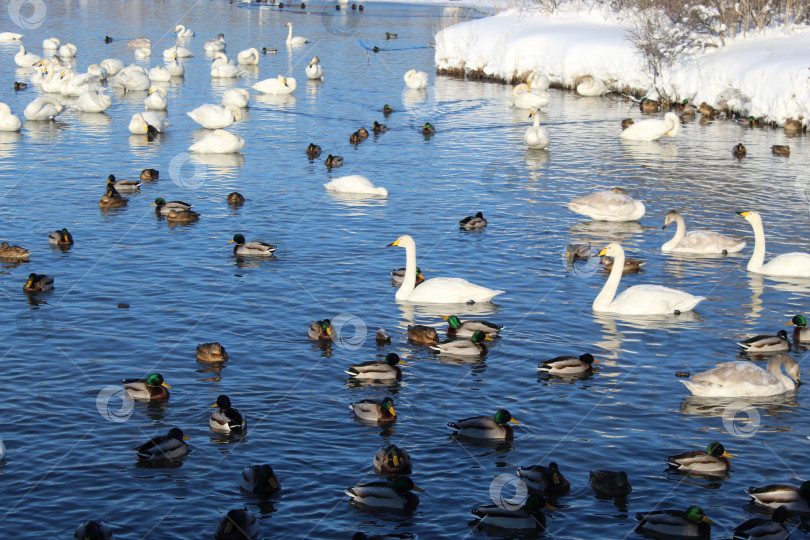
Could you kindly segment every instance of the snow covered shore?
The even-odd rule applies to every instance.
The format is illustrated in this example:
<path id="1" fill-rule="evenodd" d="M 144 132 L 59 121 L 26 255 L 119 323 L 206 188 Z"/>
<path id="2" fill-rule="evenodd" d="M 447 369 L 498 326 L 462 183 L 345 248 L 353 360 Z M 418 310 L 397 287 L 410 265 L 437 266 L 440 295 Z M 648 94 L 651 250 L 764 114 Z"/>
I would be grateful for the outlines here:
<path id="1" fill-rule="evenodd" d="M 727 42 L 725 47 L 709 48 L 684 58 L 681 64 L 663 70 L 655 81 L 644 59 L 627 37 L 630 22 L 600 10 L 562 11 L 550 16 L 536 11 L 511 9 L 492 16 L 460 23 L 441 30 L 436 37 L 435 65 L 439 73 L 473 76 L 513 83 L 535 70 L 547 73 L 554 85 L 573 89 L 584 76 L 590 75 L 602 79 L 611 90 L 658 97 L 658 92 L 678 101 L 686 99 L 695 104 L 705 103 L 722 107 L 724 103 L 744 116 L 752 116 L 783 125 L 786 119 L 802 119 L 806 127 L 810 121 L 810 66 L 805 53 L 810 49 L 810 28 L 795 29 L 788 34 L 785 29 L 775 29 L 762 33 L 750 33 Z"/>

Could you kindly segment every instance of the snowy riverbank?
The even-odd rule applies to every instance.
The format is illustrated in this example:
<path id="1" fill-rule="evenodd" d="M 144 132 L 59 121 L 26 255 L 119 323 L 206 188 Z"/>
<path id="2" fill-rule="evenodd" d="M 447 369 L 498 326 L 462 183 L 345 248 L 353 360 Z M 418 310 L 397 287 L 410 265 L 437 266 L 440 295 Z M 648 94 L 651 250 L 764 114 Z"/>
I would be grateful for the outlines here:
<path id="1" fill-rule="evenodd" d="M 714 106 L 723 105 L 722 95 L 737 94 L 730 105 L 746 116 L 750 115 L 783 124 L 786 119 L 802 117 L 806 126 L 810 115 L 810 66 L 805 53 L 810 47 L 810 29 L 802 28 L 789 31 L 779 29 L 739 36 L 722 47 L 706 49 L 684 58 L 683 63 L 664 70 L 655 81 L 644 58 L 627 38 L 630 21 L 596 9 L 589 11 L 562 11 L 550 16 L 536 11 L 511 9 L 493 16 L 469 21 L 447 27 L 436 35 L 435 64 L 439 73 L 461 74 L 510 82 L 523 78 L 534 70 L 548 73 L 554 85 L 573 88 L 582 77 L 589 75 L 602 79 L 612 91 L 657 96 L 656 89 L 676 100 L 686 99 L 696 104 L 704 102 Z"/>

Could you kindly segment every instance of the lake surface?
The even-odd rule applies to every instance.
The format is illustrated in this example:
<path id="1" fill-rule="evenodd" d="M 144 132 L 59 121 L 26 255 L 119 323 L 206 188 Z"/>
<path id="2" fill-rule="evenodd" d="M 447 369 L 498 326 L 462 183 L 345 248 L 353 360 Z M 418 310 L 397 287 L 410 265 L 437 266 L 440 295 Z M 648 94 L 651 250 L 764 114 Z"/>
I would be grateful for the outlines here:
<path id="1" fill-rule="evenodd" d="M 456 16 L 440 7 L 369 3 L 362 13 L 311 3 L 305 10 L 220 2 L 135 2 L 49 2 L 42 26 L 22 31 L 28 51 L 41 55 L 41 39 L 52 36 L 77 44 L 80 69 L 109 57 L 134 61 L 124 39 L 145 35 L 153 40 L 153 57 L 139 65 L 160 65 L 175 23 L 193 28 L 185 78 L 168 83 L 170 129 L 152 142 L 126 129 L 146 93 L 112 93 L 113 105 L 103 114 L 64 113 L 53 123 L 28 123 L 20 134 L 0 133 L 1 238 L 30 249 L 31 263 L 0 267 L 0 300 L 4 309 L 2 377 L 6 422 L 0 433 L 9 453 L 0 466 L 1 526 L 28 538 L 69 537 L 82 519 L 103 519 L 112 524 L 117 538 L 209 539 L 226 510 L 246 506 L 258 514 L 262 538 L 350 538 L 353 533 L 411 532 L 422 538 L 488 537 L 470 528 L 472 506 L 492 503 L 489 492 L 521 466 L 556 461 L 573 488 L 548 515 L 548 536 L 559 538 L 637 538 L 635 512 L 700 504 L 720 538 L 748 517 L 746 487 L 805 480 L 810 428 L 806 391 L 758 402 L 691 399 L 674 373 L 701 371 L 739 356 L 739 339 L 776 331 L 808 307 L 810 284 L 757 277 L 744 269 L 753 245 L 751 227 L 734 211 L 752 209 L 763 215 L 770 254 L 810 250 L 808 145 L 805 139 L 722 120 L 686 123 L 676 139 L 632 144 L 619 139 L 621 118 L 642 118 L 633 102 L 619 96 L 589 99 L 556 90 L 541 117 L 553 138 L 549 151 L 527 151 L 522 141 L 529 114 L 509 107 L 510 86 L 434 76 L 432 42 L 435 31 Z M 405 263 L 404 249 L 384 247 L 406 232 L 416 239 L 419 265 L 427 277 L 458 276 L 506 292 L 492 304 L 452 307 L 460 316 L 486 318 L 506 326 L 484 360 L 466 363 L 407 343 L 406 326 L 415 323 L 442 327 L 449 308 L 397 304 L 388 271 Z M 646 260 L 643 274 L 625 276 L 621 284 L 659 283 L 709 297 L 694 312 L 678 317 L 631 319 L 593 314 L 590 306 L 606 277 L 593 263 L 569 266 L 563 254 L 569 242 L 592 242 L 597 250 L 614 240 L 622 242 L 629 256 Z M 218 103 L 222 91 L 280 74 L 297 77 L 298 89 L 288 98 L 252 94 L 250 110 L 231 130 L 248 140 L 242 154 L 190 157 L 185 149 L 205 133 L 184 114 L 203 103 Z M 411 452 L 421 505 L 408 515 L 363 512 L 347 504 L 346 487 L 377 479 L 370 465 L 377 449 L 392 441 Z M 659 248 L 673 232 L 660 229 L 669 209 L 680 209 L 688 224 L 744 237 L 750 243 L 742 255 L 713 258 L 663 255 Z M 566 201 L 619 184 L 647 204 L 647 215 L 637 224 L 598 224 L 565 209 Z M 719 482 L 668 474 L 666 456 L 706 446 L 717 439 L 735 456 L 729 477 Z M 279 48 L 239 81 L 212 81 L 202 43 L 224 32 L 230 58 L 249 46 Z M 508 444 L 472 444 L 452 438 L 446 422 L 495 411 L 506 407 L 521 424 Z M 134 447 L 174 426 L 188 434 L 192 451 L 177 469 L 137 467 Z M 110 420 L 122 403 L 102 400 L 104 389 L 157 370 L 173 388 L 168 403 L 139 403 Z M 344 370 L 352 364 L 383 357 L 395 351 L 407 362 L 400 385 L 363 388 L 347 386 Z M 123 209 L 103 211 L 97 206 L 108 174 L 132 179 L 145 167 L 160 169 L 160 179 L 141 188 Z M 248 433 L 238 441 L 217 436 L 208 429 L 209 406 L 223 393 L 248 417 Z M 553 356 L 586 352 L 600 360 L 592 376 L 575 381 L 540 376 L 536 365 Z M 239 491 L 239 474 L 247 464 L 272 463 L 284 490 L 264 500 Z M 399 418 L 392 427 L 366 426 L 352 419 L 349 402 L 391 395 Z M 588 470 L 626 470 L 634 489 L 625 502 L 596 498 L 588 483 Z M 13 94 L 11 82 L 29 77 L 12 62 L 18 47 L 2 44 L 3 98 L 17 115 L 39 92 L 35 86 Z M 334 196 L 321 185 L 344 174 L 363 174 L 390 192 L 386 199 Z M 170 226 L 149 207 L 156 197 L 188 201 L 203 217 L 191 225 Z M 237 233 L 280 246 L 269 260 L 236 260 L 228 241 Z M 306 337 L 311 319 L 343 320 L 337 343 L 324 347 Z M 231 359 L 219 370 L 195 362 L 196 344 L 221 341 Z M 55 275 L 55 291 L 30 297 L 21 288 L 30 271 Z M 347 141 L 351 132 L 376 120 L 388 124 L 388 132 L 354 147 Z M 429 93 L 406 92 L 402 76 L 411 67 L 431 73 Z M 65 252 L 48 246 L 47 233 L 63 226 L 72 231 L 77 244 Z M 483 232 L 459 232 L 456 221 L 481 210 L 490 222 Z M 324 82 L 307 82 L 303 69 L 316 54 L 325 68 Z M 287 21 L 310 45 L 285 48 Z M 327 153 L 344 156 L 345 167 L 328 172 L 322 161 Z M 236 189 L 248 198 L 243 207 L 231 210 L 224 197 Z M 387 328 L 394 342 L 381 348 L 372 339 L 378 328 Z M 323 147 L 323 156 L 310 162 L 304 150 L 311 141 Z M 732 158 L 731 147 L 741 141 L 749 150 L 742 162 Z M 770 155 L 772 144 L 790 144 L 790 158 Z M 429 141 L 419 131 L 426 120 L 437 127 Z M 397 111 L 385 120 L 380 110 L 388 102 Z"/>

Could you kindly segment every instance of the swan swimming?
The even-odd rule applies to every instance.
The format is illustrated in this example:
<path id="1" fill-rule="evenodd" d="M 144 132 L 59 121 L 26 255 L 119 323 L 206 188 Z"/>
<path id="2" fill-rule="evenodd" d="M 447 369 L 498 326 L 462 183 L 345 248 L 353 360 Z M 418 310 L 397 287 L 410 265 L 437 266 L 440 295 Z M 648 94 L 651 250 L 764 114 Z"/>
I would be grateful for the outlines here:
<path id="1" fill-rule="evenodd" d="M 175 34 L 179 38 L 190 37 L 194 37 L 194 32 L 190 29 L 187 28 L 182 25 L 176 25 L 174 29 Z"/>
<path id="2" fill-rule="evenodd" d="M 211 104 L 204 104 L 187 113 L 190 118 L 203 127 L 209 129 L 219 129 L 227 127 L 236 122 L 242 120 L 242 113 L 240 108 L 233 105 L 229 105 L 223 106 Z"/>
<path id="3" fill-rule="evenodd" d="M 222 105 L 234 105 L 240 108 L 246 108 L 249 104 L 250 94 L 245 88 L 230 88 L 223 93 L 221 101 Z"/>
<path id="4" fill-rule="evenodd" d="M 545 127 L 540 126 L 540 119 L 535 109 L 531 109 L 529 117 L 534 116 L 534 123 L 532 127 L 528 128 L 524 135 L 523 140 L 528 147 L 534 149 L 544 149 L 548 147 L 550 143 L 548 131 Z"/>
<path id="5" fill-rule="evenodd" d="M 84 112 L 102 112 L 111 106 L 112 102 L 111 97 L 97 90 L 89 90 L 78 96 L 78 97 L 72 107 L 73 110 Z"/>
<path id="6" fill-rule="evenodd" d="M 158 86 L 151 86 L 149 89 L 148 94 L 144 101 L 145 110 L 165 110 L 168 108 L 167 91 L 164 87 Z"/>
<path id="7" fill-rule="evenodd" d="M 550 94 L 544 91 L 538 92 L 533 92 L 528 84 L 522 83 L 513 88 L 513 96 L 512 103 L 515 108 L 524 109 L 538 109 L 546 106 L 550 101 Z"/>
<path id="8" fill-rule="evenodd" d="M 310 41 L 306 38 L 292 35 L 293 30 L 291 22 L 287 22 L 286 25 L 289 29 L 288 36 L 286 40 L 286 44 L 294 46 L 301 45 L 308 43 Z"/>
<path id="9" fill-rule="evenodd" d="M 266 79 L 258 82 L 251 87 L 259 92 L 278 95 L 281 94 L 291 94 L 297 87 L 297 81 L 291 77 L 285 77 L 280 74 L 277 78 L 271 79 Z"/>
<path id="10" fill-rule="evenodd" d="M 237 55 L 237 61 L 239 64 L 252 65 L 258 65 L 259 61 L 259 54 L 257 48 L 249 48 L 239 52 Z"/>
<path id="11" fill-rule="evenodd" d="M 316 56 L 311 59 L 310 64 L 305 70 L 307 77 L 312 80 L 323 79 L 324 73 L 323 67 L 320 64 L 320 59 Z"/>
<path id="12" fill-rule="evenodd" d="M 31 67 L 42 62 L 42 58 L 40 56 L 30 53 L 26 53 L 24 45 L 20 45 L 19 52 L 15 55 L 14 59 L 17 66 L 22 67 Z"/>
<path id="13" fill-rule="evenodd" d="M 245 141 L 241 136 L 233 134 L 223 129 L 218 129 L 208 135 L 189 147 L 189 151 L 200 153 L 233 153 L 238 152 L 244 148 Z"/>
<path id="14" fill-rule="evenodd" d="M 160 113 L 153 111 L 144 111 L 144 112 L 134 114 L 128 127 L 131 134 L 144 134 L 148 132 L 149 125 L 159 132 L 163 132 L 171 123 Z"/>
<path id="15" fill-rule="evenodd" d="M 587 97 L 592 97 L 601 96 L 608 92 L 608 89 L 602 81 L 591 76 L 586 76 L 576 89 L 578 94 Z"/>
<path id="16" fill-rule="evenodd" d="M 0 103 L 0 131 L 9 132 L 14 132 L 19 131 L 22 127 L 22 122 L 20 118 L 13 114 L 9 106 L 5 103 Z"/>
<path id="17" fill-rule="evenodd" d="M 615 187 L 608 190 L 598 192 L 572 200 L 567 206 L 573 212 L 587 216 L 598 221 L 608 221 L 615 222 L 640 220 L 645 214 L 646 209 L 643 203 L 634 199 L 623 188 Z"/>
<path id="18" fill-rule="evenodd" d="M 415 90 L 419 90 L 427 88 L 429 82 L 428 75 L 426 72 L 411 69 L 405 73 L 404 78 L 407 87 Z"/>
<path id="19" fill-rule="evenodd" d="M 800 379 L 801 368 L 797 361 L 786 353 L 778 353 L 771 358 L 764 369 L 754 362 L 750 361 L 736 361 L 717 364 L 716 368 L 693 375 L 690 380 L 680 380 L 690 391 L 694 396 L 709 397 L 753 397 L 772 396 L 795 390 Z M 781 370 L 784 365 L 787 374 Z"/>
<path id="20" fill-rule="evenodd" d="M 63 112 L 64 106 L 56 98 L 49 96 L 43 96 L 35 99 L 25 107 L 23 114 L 27 120 L 51 120 Z"/>
<path id="21" fill-rule="evenodd" d="M 383 187 L 377 187 L 366 177 L 359 175 L 351 175 L 335 179 L 322 185 L 329 191 L 344 193 L 351 193 L 377 195 L 387 197 L 388 191 Z"/>
<path id="22" fill-rule="evenodd" d="M 786 253 L 777 256 L 767 263 L 764 263 L 766 248 L 765 237 L 761 217 L 757 212 L 745 211 L 737 213 L 746 219 L 753 226 L 755 239 L 753 252 L 747 266 L 749 272 L 768 275 L 792 277 L 810 277 L 810 254 L 799 252 Z"/>
<path id="23" fill-rule="evenodd" d="M 675 235 L 661 247 L 662 252 L 711 254 L 724 254 L 741 252 L 747 242 L 712 231 L 694 230 L 687 232 L 684 219 L 679 212 L 672 210 L 667 213 L 663 230 L 671 223 L 675 222 L 677 227 Z"/>
<path id="24" fill-rule="evenodd" d="M 620 137 L 627 140 L 649 141 L 656 140 L 665 135 L 670 137 L 674 137 L 679 133 L 680 125 L 680 120 L 678 116 L 672 112 L 665 113 L 664 120 L 654 119 L 648 119 L 634 123 L 622 131 Z"/>

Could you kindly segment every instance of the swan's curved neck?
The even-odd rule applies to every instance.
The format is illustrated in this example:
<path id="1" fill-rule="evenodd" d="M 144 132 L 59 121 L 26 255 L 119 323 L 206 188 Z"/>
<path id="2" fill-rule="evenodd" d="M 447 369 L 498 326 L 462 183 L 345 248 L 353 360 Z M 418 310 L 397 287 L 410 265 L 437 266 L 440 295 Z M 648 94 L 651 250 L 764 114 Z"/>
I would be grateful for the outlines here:
<path id="1" fill-rule="evenodd" d="M 684 219 L 681 215 L 677 215 L 675 219 L 676 223 L 676 231 L 673 237 L 667 242 L 662 246 L 662 250 L 665 251 L 675 248 L 685 238 L 686 234 L 686 228 Z"/>
<path id="2" fill-rule="evenodd" d="M 594 300 L 592 307 L 595 311 L 603 310 L 609 307 L 613 301 L 620 282 L 624 267 L 625 259 L 624 251 L 621 251 L 614 256 L 613 266 L 609 276 L 601 291 Z"/>
<path id="3" fill-rule="evenodd" d="M 678 118 L 674 113 L 669 113 L 673 115 L 669 117 L 669 123 L 671 127 L 667 130 L 667 134 L 671 137 L 676 136 L 679 132 L 680 126 L 680 122 Z"/>
<path id="4" fill-rule="evenodd" d="M 416 279 L 416 251 L 415 244 L 409 243 L 404 246 L 406 251 L 406 268 L 403 281 L 395 296 L 396 299 L 405 299 L 414 291 Z"/>
<path id="5" fill-rule="evenodd" d="M 751 224 L 753 228 L 755 241 L 752 255 L 748 263 L 747 268 L 748 271 L 755 272 L 761 269 L 763 265 L 766 251 L 766 244 L 763 226 L 761 220 L 762 219 L 754 219 Z"/>
<path id="6" fill-rule="evenodd" d="M 538 114 L 536 112 L 534 116 L 534 121 L 533 128 L 536 130 L 538 130 L 540 126 L 540 119 Z"/>
<path id="7" fill-rule="evenodd" d="M 292 34 L 293 30 L 292 29 L 292 25 L 290 25 L 289 28 L 288 36 L 286 41 L 289 42 L 293 41 L 292 40 Z"/>
<path id="8" fill-rule="evenodd" d="M 783 371 L 783 367 L 786 367 L 784 361 L 780 359 L 771 359 L 766 366 L 766 371 L 776 379 L 786 388 L 795 388 L 796 382 L 787 374 Z"/>

